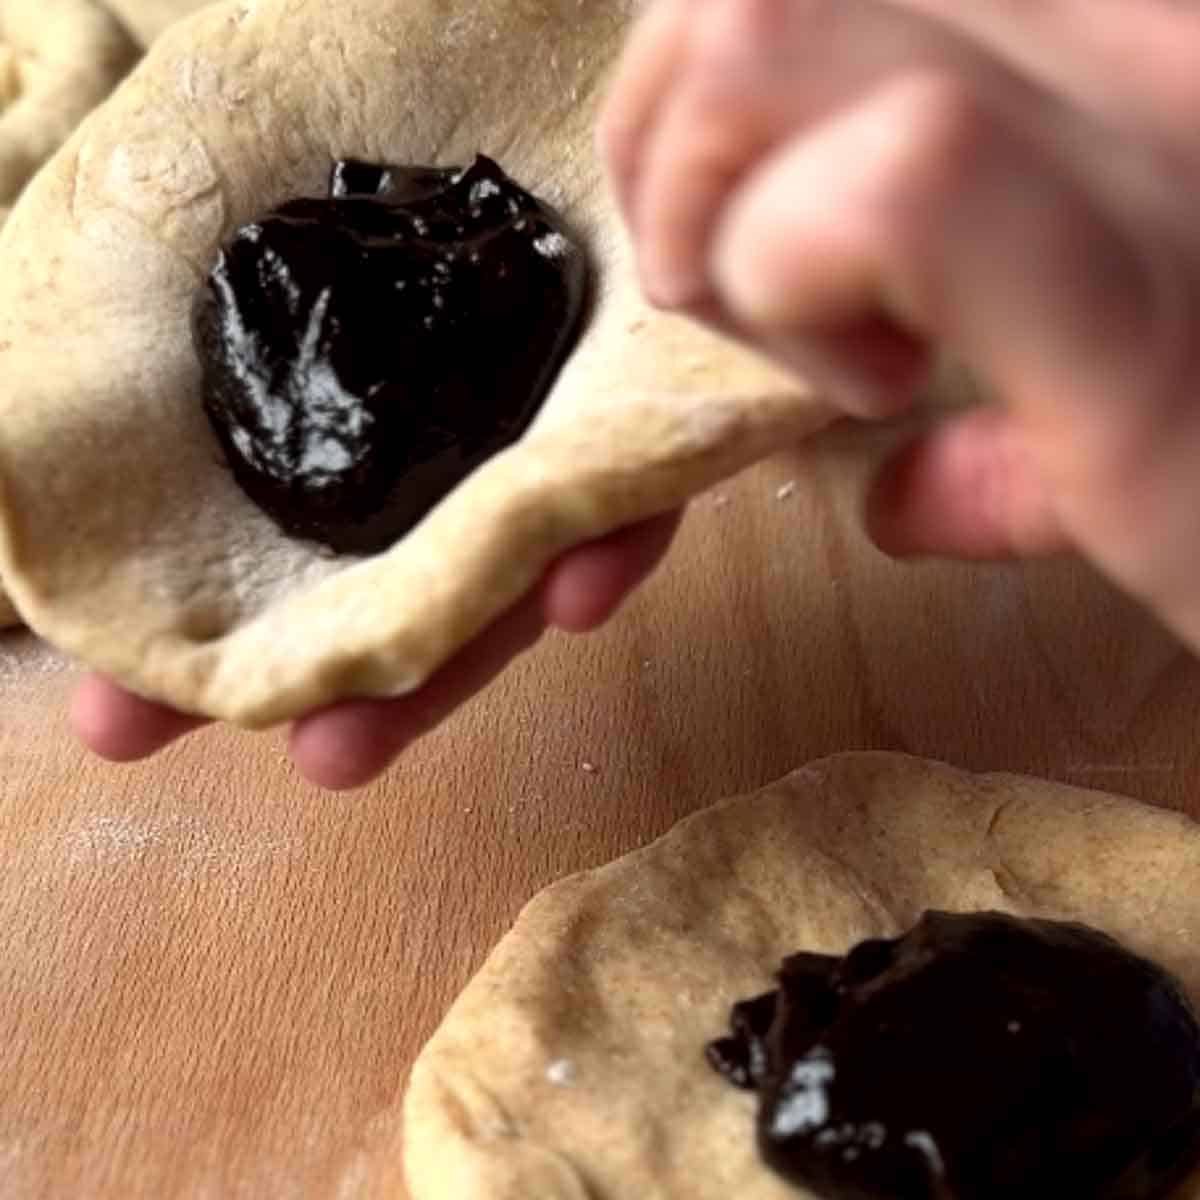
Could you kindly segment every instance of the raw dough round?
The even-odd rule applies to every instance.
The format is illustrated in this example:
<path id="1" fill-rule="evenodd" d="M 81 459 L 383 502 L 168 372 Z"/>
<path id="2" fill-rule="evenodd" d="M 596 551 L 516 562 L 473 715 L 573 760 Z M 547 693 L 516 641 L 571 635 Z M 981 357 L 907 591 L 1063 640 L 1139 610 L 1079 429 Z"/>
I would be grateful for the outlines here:
<path id="1" fill-rule="evenodd" d="M 1195 1004 L 1200 989 L 1200 827 L 1185 817 L 1116 797 L 1016 776 L 976 775 L 900 755 L 869 753 L 823 759 L 754 794 L 728 800 L 688 818 L 656 843 L 602 868 L 560 881 L 533 900 L 452 1008 L 414 1066 L 405 1102 L 405 1170 L 413 1200 L 669 1200 L 796 1200 L 805 1194 L 767 1171 L 756 1157 L 753 1132 L 756 1098 L 723 1082 L 702 1058 L 705 1041 L 725 1033 L 730 1003 L 768 989 L 782 956 L 799 949 L 840 954 L 866 936 L 897 936 L 929 908 L 963 911 L 986 909 L 1083 921 L 1107 931 L 1177 974 Z M 1176 1200 L 1200 1198 L 1200 1178 L 1191 1177 Z"/>

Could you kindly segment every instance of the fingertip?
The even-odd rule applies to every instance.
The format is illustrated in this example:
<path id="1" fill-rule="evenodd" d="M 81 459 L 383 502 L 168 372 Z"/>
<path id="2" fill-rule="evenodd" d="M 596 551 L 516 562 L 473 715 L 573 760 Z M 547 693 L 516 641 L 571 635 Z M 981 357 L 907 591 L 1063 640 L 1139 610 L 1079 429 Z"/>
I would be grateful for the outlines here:
<path id="1" fill-rule="evenodd" d="M 75 734 L 89 749 L 103 757 L 111 757 L 104 752 L 110 740 L 110 727 L 108 694 L 112 687 L 104 678 L 89 674 L 84 677 L 77 686 L 70 701 L 69 722 Z"/>
<path id="2" fill-rule="evenodd" d="M 1067 548 L 1068 541 L 1055 512 L 1037 463 L 1027 450 L 1010 416 L 999 409 L 981 409 L 947 422 L 918 437 L 884 464 L 869 490 L 864 507 L 865 530 L 878 547 L 894 557 L 910 558 L 937 554 L 968 559 L 991 560 L 1057 553 Z"/>
<path id="3" fill-rule="evenodd" d="M 69 719 L 76 736 L 94 753 L 112 762 L 130 762 L 149 756 L 172 741 L 206 723 L 204 719 L 182 713 L 130 693 L 105 677 L 89 673 L 80 681 L 70 702 Z"/>
<path id="4" fill-rule="evenodd" d="M 406 740 L 405 731 L 386 701 L 350 701 L 309 715 L 295 722 L 289 734 L 289 750 L 296 767 L 309 782 L 328 790 L 338 791 L 353 790 L 369 783 L 386 769 L 403 748 Z"/>
<path id="5" fill-rule="evenodd" d="M 932 369 L 932 354 L 929 345 L 889 321 L 885 314 L 866 314 L 857 321 L 841 328 L 800 332 L 789 338 L 775 338 L 764 344 L 771 356 L 821 390 L 842 414 L 865 420 L 880 420 L 898 417 L 912 408 Z"/>
<path id="6" fill-rule="evenodd" d="M 619 68 L 598 117 L 595 134 L 596 149 L 626 220 L 630 220 L 646 140 L 681 57 L 691 16 L 691 0 L 659 0 L 648 5 L 636 24 L 622 53 Z"/>
<path id="7" fill-rule="evenodd" d="M 613 614 L 623 598 L 624 565 L 619 548 L 607 544 L 578 549 L 547 574 L 543 592 L 546 622 L 564 632 L 575 633 L 589 632 L 602 624 Z"/>
<path id="8" fill-rule="evenodd" d="M 654 133 L 631 216 L 638 250 L 637 264 L 642 292 L 654 307 L 670 311 L 684 311 L 703 305 L 714 293 L 708 251 L 718 223 L 723 200 L 735 187 L 737 180 L 766 138 L 760 130 L 745 128 L 743 121 L 731 124 L 702 121 L 685 98 L 670 104 Z"/>
<path id="9" fill-rule="evenodd" d="M 408 747 L 489 682 L 516 655 L 536 642 L 547 622 L 569 632 L 591 630 L 611 616 L 627 593 L 650 573 L 666 552 L 683 515 L 680 510 L 652 518 L 570 551 L 548 570 L 541 588 L 504 615 L 480 640 L 465 648 L 417 691 L 392 700 L 359 700 L 339 703 L 295 721 L 289 735 L 289 752 L 299 772 L 313 784 L 329 790 L 349 790 L 364 786 L 381 774 Z"/>
<path id="10" fill-rule="evenodd" d="M 364 786 L 386 770 L 400 754 L 492 681 L 514 657 L 534 645 L 545 628 L 538 595 L 532 592 L 501 617 L 477 639 L 465 647 L 415 691 L 395 698 L 343 701 L 296 720 L 289 734 L 289 750 L 297 768 L 308 781 L 330 790 L 348 790 Z"/>

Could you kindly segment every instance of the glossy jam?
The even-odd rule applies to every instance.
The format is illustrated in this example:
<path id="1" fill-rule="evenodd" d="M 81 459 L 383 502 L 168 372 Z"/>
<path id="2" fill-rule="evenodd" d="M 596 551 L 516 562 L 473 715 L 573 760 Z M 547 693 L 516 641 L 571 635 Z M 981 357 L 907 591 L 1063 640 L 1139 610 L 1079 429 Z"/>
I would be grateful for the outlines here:
<path id="1" fill-rule="evenodd" d="M 731 1036 L 709 1044 L 708 1061 L 733 1083 L 759 1091 L 758 1144 L 766 1164 L 793 1182 L 836 1200 L 1141 1200 L 1165 1196 L 1200 1156 L 1200 1028 L 1177 984 L 1157 966 L 1130 953 L 1106 935 L 1077 924 L 1018 919 L 996 913 L 964 915 L 930 912 L 902 939 L 865 941 L 844 957 L 798 954 L 784 960 L 777 990 L 738 1004 L 731 1010 Z"/>
<path id="2" fill-rule="evenodd" d="M 509 179 L 493 161 L 481 156 L 467 169 L 382 166 L 351 161 L 334 164 L 327 198 L 294 200 L 234 232 L 201 289 L 193 311 L 193 335 L 203 370 L 205 410 L 238 484 L 289 534 L 322 542 L 337 552 L 372 553 L 387 548 L 480 463 L 518 438 L 536 413 L 579 331 L 589 279 L 585 255 L 555 212 Z"/>

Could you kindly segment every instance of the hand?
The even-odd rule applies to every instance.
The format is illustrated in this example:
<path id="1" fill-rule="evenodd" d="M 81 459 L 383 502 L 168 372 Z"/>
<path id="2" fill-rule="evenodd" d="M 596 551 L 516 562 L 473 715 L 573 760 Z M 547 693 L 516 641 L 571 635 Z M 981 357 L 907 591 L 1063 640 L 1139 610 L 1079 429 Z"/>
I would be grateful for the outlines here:
<path id="1" fill-rule="evenodd" d="M 637 250 L 644 287 L 655 302 L 696 316 L 825 381 L 852 414 L 874 416 L 908 405 L 935 344 L 946 343 L 999 397 L 997 404 L 949 419 L 904 451 L 878 478 L 868 505 L 868 526 L 883 547 L 897 553 L 949 553 L 975 558 L 1079 550 L 1200 648 L 1200 9 L 1168 0 L 887 0 L 656 0 L 633 37 L 602 120 L 599 143 Z"/>
<path id="2" fill-rule="evenodd" d="M 447 664 L 418 691 L 399 699 L 343 702 L 303 717 L 291 727 L 290 752 L 300 772 L 317 785 L 336 789 L 360 786 L 384 770 L 405 747 L 427 732 L 498 675 L 510 660 L 535 643 L 549 625 L 571 633 L 594 629 L 610 617 L 625 596 L 653 569 L 665 552 L 678 522 L 678 514 L 655 519 L 570 551 L 548 570 L 539 587 Z M 79 737 L 96 753 L 117 762 L 144 758 L 205 722 L 133 695 L 101 676 L 90 675 L 78 686 L 72 708 L 72 722 Z"/>

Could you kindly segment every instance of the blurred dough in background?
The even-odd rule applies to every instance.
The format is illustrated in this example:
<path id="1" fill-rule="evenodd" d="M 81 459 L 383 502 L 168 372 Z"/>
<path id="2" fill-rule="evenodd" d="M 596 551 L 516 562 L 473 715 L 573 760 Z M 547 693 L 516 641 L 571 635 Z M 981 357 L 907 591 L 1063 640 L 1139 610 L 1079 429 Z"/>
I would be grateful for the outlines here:
<path id="1" fill-rule="evenodd" d="M 10 208 L 35 171 L 67 138 L 85 116 L 104 99 L 140 56 L 140 48 L 116 16 L 94 0 L 0 0 L 0 207 Z"/>
<path id="2" fill-rule="evenodd" d="M 117 15 L 141 45 L 146 48 L 172 23 L 206 6 L 211 0 L 110 0 L 108 7 Z"/>

